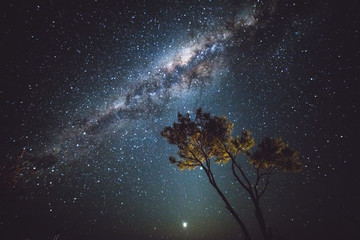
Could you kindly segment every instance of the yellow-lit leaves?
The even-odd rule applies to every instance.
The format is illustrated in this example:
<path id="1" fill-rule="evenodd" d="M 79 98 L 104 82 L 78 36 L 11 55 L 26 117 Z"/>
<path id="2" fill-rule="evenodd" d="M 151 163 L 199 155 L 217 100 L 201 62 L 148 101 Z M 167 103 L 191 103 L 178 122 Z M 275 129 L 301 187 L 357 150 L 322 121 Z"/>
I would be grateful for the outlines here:
<path id="1" fill-rule="evenodd" d="M 198 162 L 191 159 L 186 159 L 186 158 L 179 161 L 173 156 L 170 156 L 169 159 L 170 164 L 176 164 L 180 170 L 191 170 L 195 168 L 200 165 Z"/>
<path id="2" fill-rule="evenodd" d="M 224 164 L 228 163 L 229 160 L 231 160 L 231 158 L 229 154 L 225 152 L 223 152 L 223 153 L 216 156 L 215 163 L 220 164 Z"/>
<path id="3" fill-rule="evenodd" d="M 184 161 L 178 161 L 177 165 L 180 170 L 192 170 L 196 168 L 198 166 L 200 166 L 200 164 L 193 161 L 186 160 Z"/>
<path id="4" fill-rule="evenodd" d="M 255 144 L 255 139 L 250 136 L 250 132 L 251 131 L 245 130 L 242 134 L 241 138 L 237 138 L 236 145 L 237 143 L 236 147 L 242 151 L 244 153 L 248 152 L 251 148 L 253 148 Z"/>
<path id="5" fill-rule="evenodd" d="M 302 170 L 302 164 L 298 160 L 299 157 L 298 152 L 291 148 L 286 145 L 281 138 L 266 138 L 258 145 L 259 149 L 252 154 L 251 154 L 249 163 L 254 165 L 258 168 L 262 169 L 269 168 L 274 168 L 279 169 L 285 171 L 298 172 Z"/>
<path id="6" fill-rule="evenodd" d="M 203 113 L 201 109 L 197 109 L 196 116 L 194 121 L 191 120 L 188 114 L 184 115 L 178 114 L 178 122 L 174 123 L 172 127 L 167 127 L 161 132 L 162 136 L 166 138 L 170 144 L 174 144 L 178 146 L 178 154 L 181 160 L 176 160 L 173 156 L 169 159 L 171 163 L 176 163 L 180 169 L 192 169 L 202 164 L 206 160 L 210 160 L 211 158 L 215 158 L 215 162 L 220 163 L 226 163 L 231 159 L 225 147 L 226 146 L 233 148 L 231 142 L 232 138 L 231 135 L 234 124 L 229 122 L 226 117 L 216 117 L 218 116 L 211 117 L 209 113 Z M 230 151 L 235 154 L 235 149 Z"/>
<path id="7" fill-rule="evenodd" d="M 166 138 L 170 144 L 178 145 L 178 154 L 181 160 L 177 160 L 173 157 L 169 158 L 170 163 L 175 164 L 181 169 L 193 169 L 199 166 L 209 164 L 209 159 L 214 159 L 217 164 L 224 164 L 235 158 L 240 152 L 250 158 L 249 163 L 260 169 L 276 168 L 286 171 L 301 171 L 302 165 L 298 160 L 298 153 L 286 145 L 281 138 L 266 138 L 259 144 L 258 149 L 254 152 L 250 152 L 256 143 L 248 130 L 244 131 L 241 136 L 233 137 L 231 136 L 234 125 L 224 116 L 220 117 L 216 116 L 211 117 L 209 113 L 205 113 L 198 109 L 194 120 L 191 120 L 189 114 L 184 115 L 178 114 L 178 122 L 175 122 L 172 127 L 167 127 L 161 132 L 162 136 Z"/>

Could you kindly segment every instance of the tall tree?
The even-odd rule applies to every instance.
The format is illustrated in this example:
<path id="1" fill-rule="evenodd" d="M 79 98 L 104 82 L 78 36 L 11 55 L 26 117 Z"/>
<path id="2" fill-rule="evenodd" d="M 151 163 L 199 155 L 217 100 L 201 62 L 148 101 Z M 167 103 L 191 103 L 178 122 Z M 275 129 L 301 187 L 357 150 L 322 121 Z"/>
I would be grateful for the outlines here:
<path id="1" fill-rule="evenodd" d="M 249 195 L 254 207 L 254 212 L 264 239 L 271 240 L 272 238 L 271 230 L 266 228 L 265 220 L 260 205 L 260 199 L 264 194 L 270 182 L 270 176 L 275 170 L 279 170 L 296 172 L 301 171 L 302 165 L 298 160 L 298 153 L 283 142 L 281 138 L 264 138 L 255 151 L 251 151 L 255 144 L 254 138 L 252 138 L 248 130 L 244 131 L 241 136 L 232 137 L 232 132 L 234 124 L 228 121 L 226 117 L 211 116 L 210 113 L 204 113 L 200 107 L 196 113 L 195 119 L 191 120 L 189 113 L 184 115 L 178 113 L 178 121 L 174 122 L 172 126 L 165 127 L 161 134 L 171 144 L 177 145 L 179 159 L 173 156 L 168 157 L 171 164 L 176 164 L 180 170 L 191 170 L 197 167 L 202 167 L 211 184 L 224 202 L 228 210 L 239 225 L 243 233 L 246 240 L 251 239 L 248 229 L 217 184 L 214 177 L 211 162 L 222 164 L 231 163 L 231 170 L 236 180 L 240 185 Z M 255 173 L 255 179 L 249 177 L 250 175 L 245 172 L 241 162 L 235 158 L 241 154 L 249 159 L 248 163 L 252 165 Z"/>

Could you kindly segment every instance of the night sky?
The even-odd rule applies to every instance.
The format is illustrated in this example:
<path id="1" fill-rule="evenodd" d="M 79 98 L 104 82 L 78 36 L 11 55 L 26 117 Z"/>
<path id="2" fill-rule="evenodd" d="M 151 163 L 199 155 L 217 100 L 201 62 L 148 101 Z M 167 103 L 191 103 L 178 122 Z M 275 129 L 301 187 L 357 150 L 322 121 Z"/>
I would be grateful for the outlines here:
<path id="1" fill-rule="evenodd" d="M 1 4 L 0 60 L 0 119 L 1 123 L 0 168 L 0 239 L 105 239 L 242 239 L 240 229 L 201 170 L 181 171 L 169 164 L 168 156 L 178 151 L 160 135 L 161 130 L 176 121 L 178 112 L 194 115 L 198 107 L 214 115 L 225 116 L 235 124 L 234 135 L 246 129 L 250 130 L 258 142 L 265 136 L 280 137 L 300 152 L 300 160 L 305 166 L 301 173 L 280 173 L 272 175 L 270 187 L 261 202 L 267 223 L 281 239 L 360 239 L 360 180 L 357 155 L 359 127 L 358 112 L 360 53 L 360 8 L 357 1 L 214 1 L 69 1 L 13 1 Z M 261 239 L 248 196 L 235 182 L 229 165 L 214 166 L 215 176 L 228 198 L 236 208 L 255 239 Z M 240 159 L 246 170 L 251 172 L 246 160 Z"/>

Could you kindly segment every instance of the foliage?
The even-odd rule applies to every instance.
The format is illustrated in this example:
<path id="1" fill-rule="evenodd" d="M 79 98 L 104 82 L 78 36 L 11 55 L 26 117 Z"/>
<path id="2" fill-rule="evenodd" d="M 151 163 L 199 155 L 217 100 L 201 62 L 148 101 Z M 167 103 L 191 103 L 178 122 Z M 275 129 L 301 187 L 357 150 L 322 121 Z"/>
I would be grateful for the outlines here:
<path id="1" fill-rule="evenodd" d="M 302 165 L 298 160 L 298 152 L 286 145 L 281 138 L 266 138 L 258 145 L 258 149 L 253 152 L 249 152 L 255 145 L 255 140 L 251 136 L 250 131 L 246 130 L 243 132 L 241 137 L 237 136 L 233 138 L 232 133 L 234 125 L 225 116 L 219 117 L 217 116 L 211 117 L 209 113 L 204 113 L 200 107 L 196 112 L 195 121 L 191 120 L 189 114 L 182 115 L 178 112 L 178 122 L 173 123 L 173 127 L 166 127 L 160 134 L 167 139 L 170 144 L 178 145 L 178 155 L 181 160 L 177 160 L 173 155 L 169 158 L 170 163 L 175 164 L 182 170 L 186 169 L 191 170 L 203 164 L 206 159 L 214 158 L 215 163 L 222 164 L 228 163 L 232 158 L 241 153 L 249 157 L 249 163 L 260 169 L 275 168 L 280 170 L 297 172 L 302 169 Z"/>
<path id="2" fill-rule="evenodd" d="M 298 172 L 302 170 L 302 164 L 298 160 L 299 156 L 298 152 L 291 148 L 286 145 L 281 138 L 266 138 L 258 145 L 259 149 L 252 154 L 249 162 L 257 167 L 262 169 L 267 168 L 277 168 L 284 171 L 289 171 Z"/>
<path id="3" fill-rule="evenodd" d="M 297 151 L 289 147 L 285 144 L 281 138 L 271 138 L 267 137 L 262 140 L 254 151 L 255 141 L 248 130 L 243 131 L 241 136 L 232 137 L 232 133 L 234 125 L 224 116 L 220 117 L 216 116 L 211 117 L 209 113 L 204 113 L 200 107 L 196 112 L 195 120 L 191 120 L 189 114 L 182 115 L 178 112 L 178 121 L 174 122 L 172 126 L 165 127 L 161 134 L 170 144 L 177 145 L 179 159 L 171 155 L 168 161 L 172 164 L 176 164 L 180 170 L 191 170 L 200 166 L 205 172 L 211 184 L 223 200 L 227 208 L 239 224 L 245 236 L 245 239 L 251 239 L 246 227 L 216 183 L 211 167 L 211 160 L 218 164 L 225 164 L 231 161 L 231 170 L 236 180 L 244 190 L 248 193 L 253 204 L 256 217 L 264 239 L 271 240 L 272 238 L 271 230 L 266 227 L 264 218 L 260 206 L 260 199 L 266 191 L 269 184 L 269 179 L 274 170 L 297 172 L 302 171 L 302 164 L 298 161 L 299 155 Z M 248 163 L 252 165 L 254 170 L 253 174 L 246 174 L 243 169 L 242 165 L 236 158 L 240 153 L 249 159 Z M 253 182 L 249 176 L 254 176 Z"/>

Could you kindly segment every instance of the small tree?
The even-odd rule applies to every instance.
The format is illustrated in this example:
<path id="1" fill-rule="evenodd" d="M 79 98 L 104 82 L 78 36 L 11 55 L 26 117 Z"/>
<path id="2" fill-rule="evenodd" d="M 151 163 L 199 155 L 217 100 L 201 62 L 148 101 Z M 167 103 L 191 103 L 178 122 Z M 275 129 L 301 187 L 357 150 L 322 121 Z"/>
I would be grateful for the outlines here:
<path id="1" fill-rule="evenodd" d="M 233 137 L 232 132 L 234 124 L 228 121 L 226 117 L 210 116 L 210 113 L 203 113 L 200 107 L 196 113 L 195 120 L 191 120 L 189 114 L 182 115 L 178 112 L 178 122 L 173 123 L 172 127 L 165 127 L 161 134 L 171 144 L 177 145 L 180 159 L 176 159 L 173 155 L 169 159 L 170 163 L 175 164 L 182 170 L 186 169 L 191 170 L 201 166 L 208 178 L 211 185 L 213 186 L 224 202 L 228 210 L 238 223 L 244 235 L 245 239 L 250 240 L 251 238 L 245 225 L 216 183 L 211 166 L 211 160 L 219 164 L 231 163 L 231 170 L 237 181 L 241 186 L 249 195 L 254 206 L 255 214 L 257 220 L 264 239 L 272 239 L 272 235 L 270 230 L 266 229 L 265 221 L 260 206 L 260 199 L 264 194 L 269 184 L 269 177 L 275 170 L 279 170 L 297 172 L 302 169 L 302 165 L 298 160 L 298 153 L 286 145 L 281 138 L 265 138 L 258 146 L 257 150 L 251 151 L 255 144 L 254 138 L 250 137 L 250 132 L 247 130 L 243 132 L 241 137 Z M 255 179 L 250 179 L 248 174 L 246 174 L 241 164 L 236 158 L 240 153 L 249 159 L 249 163 L 254 167 Z"/>

